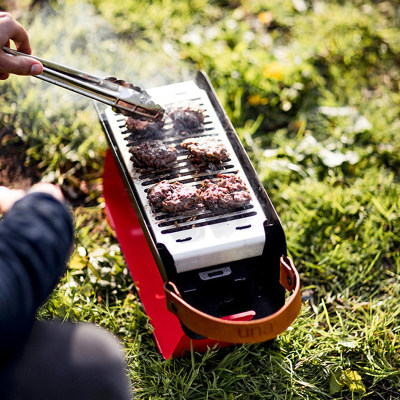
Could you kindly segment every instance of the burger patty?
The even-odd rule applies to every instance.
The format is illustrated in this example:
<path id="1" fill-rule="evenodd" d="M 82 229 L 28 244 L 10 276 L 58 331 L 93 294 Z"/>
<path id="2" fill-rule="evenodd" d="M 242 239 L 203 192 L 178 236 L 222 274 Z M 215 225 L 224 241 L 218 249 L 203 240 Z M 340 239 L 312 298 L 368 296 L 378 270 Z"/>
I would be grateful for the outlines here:
<path id="1" fill-rule="evenodd" d="M 130 147 L 129 151 L 131 154 L 131 159 L 136 166 L 141 167 L 149 167 L 158 169 L 163 168 L 170 166 L 170 164 L 175 162 L 177 158 L 177 151 L 175 147 L 171 145 L 166 145 L 160 140 L 153 140 L 151 141 L 145 141 L 138 145 Z"/>
<path id="2" fill-rule="evenodd" d="M 211 210 L 220 209 L 234 209 L 242 207 L 250 202 L 251 196 L 249 191 L 241 178 L 235 175 L 227 175 L 219 174 L 216 180 L 211 180 L 207 179 L 203 181 L 202 185 L 199 189 L 190 185 L 184 185 L 178 182 L 161 181 L 150 189 L 147 196 L 149 202 L 153 207 L 167 212 L 172 213 L 188 210 L 197 207 L 205 207 Z"/>
<path id="3" fill-rule="evenodd" d="M 214 209 L 221 208 L 225 209 L 232 208 L 232 209 L 241 207 L 250 202 L 251 198 L 250 193 L 245 184 L 241 179 L 241 178 L 235 175 L 227 175 L 219 174 L 217 179 L 213 181 L 208 179 L 204 180 L 200 190 L 200 196 L 204 205 L 209 209 Z"/>
<path id="4" fill-rule="evenodd" d="M 199 109 L 195 110 L 189 107 L 184 108 L 178 108 L 170 112 L 169 116 L 173 122 L 173 126 L 175 131 L 179 133 L 186 133 L 191 130 L 200 128 L 204 122 L 204 115 L 203 111 Z"/>
<path id="5" fill-rule="evenodd" d="M 166 181 L 162 181 L 150 189 L 147 196 L 149 203 L 154 207 L 171 213 L 183 211 L 193 208 L 201 204 L 201 199 L 199 195 L 199 191 L 196 187 L 188 185 L 184 185 L 178 182 L 170 183 Z"/>
<path id="6" fill-rule="evenodd" d="M 181 147 L 188 149 L 190 154 L 188 158 L 194 163 L 202 165 L 205 165 L 209 163 L 220 163 L 226 161 L 229 157 L 229 153 L 223 143 L 214 138 L 206 137 L 200 138 L 190 138 L 185 140 L 181 143 Z"/>
<path id="7" fill-rule="evenodd" d="M 125 124 L 128 130 L 134 133 L 144 133 L 152 135 L 157 135 L 163 127 L 165 122 L 163 119 L 157 120 L 148 120 L 137 118 L 131 117 L 127 117 Z"/>

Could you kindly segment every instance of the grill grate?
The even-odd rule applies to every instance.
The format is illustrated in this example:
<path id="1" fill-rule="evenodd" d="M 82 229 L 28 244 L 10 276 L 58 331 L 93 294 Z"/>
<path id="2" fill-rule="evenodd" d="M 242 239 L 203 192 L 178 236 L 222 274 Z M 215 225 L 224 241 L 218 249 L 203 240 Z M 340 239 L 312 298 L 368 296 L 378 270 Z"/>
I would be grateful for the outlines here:
<path id="1" fill-rule="evenodd" d="M 199 88 L 193 80 L 151 89 L 147 91 L 164 109 L 185 107 L 204 110 L 205 118 L 203 126 L 184 135 L 173 130 L 172 121 L 167 119 L 161 133 L 157 138 L 167 144 L 175 144 L 178 151 L 177 163 L 169 168 L 158 170 L 134 167 L 128 147 L 137 145 L 150 138 L 145 134 L 132 134 L 126 129 L 124 116 L 113 112 L 109 107 L 105 114 L 126 170 L 136 192 L 133 196 L 147 218 L 147 225 L 155 242 L 164 244 L 172 256 L 178 273 L 261 255 L 265 244 L 265 231 L 263 226 L 266 216 L 253 191 L 219 119 L 205 91 Z M 214 179 L 219 173 L 236 174 L 245 182 L 251 193 L 252 200 L 248 205 L 232 210 L 209 210 L 202 208 L 171 214 L 153 211 L 147 200 L 147 192 L 154 185 L 163 180 L 190 185 L 200 186 L 203 179 Z M 178 146 L 185 138 L 212 137 L 224 143 L 230 155 L 228 160 L 207 170 L 198 169 L 187 159 L 188 151 Z"/>

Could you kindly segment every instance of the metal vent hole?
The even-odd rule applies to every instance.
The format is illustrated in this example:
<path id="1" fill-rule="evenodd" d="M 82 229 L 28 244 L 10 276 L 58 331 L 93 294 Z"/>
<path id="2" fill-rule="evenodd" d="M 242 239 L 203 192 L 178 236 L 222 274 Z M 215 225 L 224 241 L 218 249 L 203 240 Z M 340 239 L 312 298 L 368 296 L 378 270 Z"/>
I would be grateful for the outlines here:
<path id="1" fill-rule="evenodd" d="M 192 240 L 192 237 L 186 237 L 188 238 L 180 239 L 178 239 L 175 241 L 179 243 L 188 241 Z"/>

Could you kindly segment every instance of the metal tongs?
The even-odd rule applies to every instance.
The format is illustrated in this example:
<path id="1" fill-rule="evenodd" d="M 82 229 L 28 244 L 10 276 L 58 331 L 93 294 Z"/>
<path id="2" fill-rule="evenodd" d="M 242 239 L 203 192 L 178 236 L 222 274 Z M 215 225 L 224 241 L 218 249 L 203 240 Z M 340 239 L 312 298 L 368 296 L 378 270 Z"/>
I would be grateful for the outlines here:
<path id="1" fill-rule="evenodd" d="M 111 106 L 114 110 L 128 116 L 150 119 L 161 119 L 165 111 L 161 106 L 154 103 L 148 93 L 138 87 L 124 81 L 113 77 L 103 79 L 71 68 L 11 49 L 7 47 L 2 47 L 5 53 L 33 58 L 39 61 L 43 64 L 43 73 L 35 76 L 35 77 L 93 99 Z"/>

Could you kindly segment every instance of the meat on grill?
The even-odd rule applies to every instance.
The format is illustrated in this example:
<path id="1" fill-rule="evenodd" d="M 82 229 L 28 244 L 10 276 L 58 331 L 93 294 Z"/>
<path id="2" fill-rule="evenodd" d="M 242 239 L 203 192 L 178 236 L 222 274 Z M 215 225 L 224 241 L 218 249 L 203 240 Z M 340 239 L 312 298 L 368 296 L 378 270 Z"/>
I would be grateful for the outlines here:
<path id="1" fill-rule="evenodd" d="M 208 179 L 204 180 L 200 189 L 200 195 L 204 205 L 209 209 L 214 209 L 221 208 L 225 209 L 232 208 L 232 209 L 241 207 L 250 202 L 251 198 L 250 193 L 245 184 L 241 179 L 241 178 L 235 175 L 229 175 L 219 174 L 216 180 L 212 181 Z"/>
<path id="2" fill-rule="evenodd" d="M 170 183 L 166 181 L 161 181 L 149 190 L 147 197 L 150 204 L 157 209 L 161 209 L 170 213 L 184 211 L 201 205 L 201 199 L 199 195 L 199 191 L 196 187 L 188 185 L 184 185 L 178 182 Z"/>
<path id="3" fill-rule="evenodd" d="M 127 117 L 125 124 L 128 130 L 131 132 L 139 134 L 144 134 L 157 135 L 164 126 L 164 119 L 154 120 L 148 120 L 132 117 Z"/>
<path id="4" fill-rule="evenodd" d="M 129 147 L 129 151 L 131 154 L 131 159 L 134 164 L 138 167 L 149 167 L 157 169 L 164 168 L 169 166 L 176 161 L 177 157 L 177 152 L 176 148 L 172 145 L 168 145 L 164 143 L 160 140 L 152 140 L 150 141 L 145 141 L 138 145 Z"/>
<path id="5" fill-rule="evenodd" d="M 169 114 L 169 116 L 173 122 L 173 126 L 175 131 L 179 133 L 185 134 L 189 131 L 200 128 L 204 122 L 204 115 L 203 111 L 199 109 L 197 110 L 187 107 L 185 108 L 179 108 L 172 110 Z"/>
<path id="6" fill-rule="evenodd" d="M 188 158 L 194 163 L 200 166 L 204 166 L 210 163 L 217 164 L 226 161 L 229 157 L 229 153 L 224 144 L 216 139 L 208 137 L 203 137 L 201 138 L 190 138 L 185 140 L 181 143 L 181 147 L 188 149 L 190 154 Z"/>

